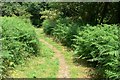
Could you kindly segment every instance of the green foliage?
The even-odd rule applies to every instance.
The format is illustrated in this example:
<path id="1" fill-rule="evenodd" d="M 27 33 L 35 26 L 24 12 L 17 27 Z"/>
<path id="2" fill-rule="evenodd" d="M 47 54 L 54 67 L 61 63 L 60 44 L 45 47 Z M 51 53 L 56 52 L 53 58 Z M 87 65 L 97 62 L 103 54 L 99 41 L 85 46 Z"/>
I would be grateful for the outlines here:
<path id="1" fill-rule="evenodd" d="M 71 17 L 71 18 L 74 22 L 77 21 L 81 22 L 83 24 L 89 24 L 94 25 L 102 23 L 119 23 L 119 18 L 116 16 L 119 16 L 119 7 L 120 3 L 110 3 L 98 2 L 100 3 L 90 2 L 85 3 L 77 2 L 59 2 L 61 3 L 55 2 L 57 3 L 49 3 L 49 5 L 52 9 L 56 9 L 62 13 L 62 17 Z"/>
<path id="2" fill-rule="evenodd" d="M 69 25 L 67 21 L 65 20 L 67 19 L 58 19 L 56 22 L 56 26 L 53 30 L 53 33 L 52 33 L 56 41 L 63 42 L 63 43 L 66 42 L 66 38 L 70 28 L 68 28 L 72 26 L 70 25 Z M 65 21 L 65 22 L 64 23 L 64 21 Z"/>
<path id="3" fill-rule="evenodd" d="M 36 27 L 40 27 L 41 25 L 41 21 L 42 23 L 43 19 L 40 19 L 41 15 L 40 12 L 44 10 L 46 7 L 47 9 L 47 4 L 46 3 L 42 3 L 34 2 L 36 3 L 22 2 L 6 2 L 8 3 L 3 3 L 2 8 L 1 6 L 2 16 L 11 16 L 9 17 L 14 16 L 18 16 L 22 18 L 29 19 L 31 20 L 32 24 L 36 26 Z"/>
<path id="4" fill-rule="evenodd" d="M 76 55 L 80 58 L 85 59 L 90 62 L 93 63 L 93 66 L 98 69 L 98 73 L 101 74 L 103 74 L 103 77 L 107 78 L 118 79 L 120 77 L 119 73 L 120 74 L 119 70 L 120 58 L 119 59 L 120 54 L 118 52 L 119 47 L 118 30 L 119 25 L 109 25 L 105 24 L 101 25 L 93 26 L 88 25 L 84 26 L 79 26 L 78 24 L 74 23 L 73 24 L 69 18 L 57 18 L 56 20 L 51 22 L 51 19 L 48 19 L 43 22 L 44 32 L 48 34 L 49 35 L 53 36 L 53 38 L 57 41 L 62 42 L 62 44 L 67 45 L 69 47 L 74 49 Z M 54 22 L 54 27 L 53 25 Z"/>
<path id="5" fill-rule="evenodd" d="M 73 34 L 74 36 L 77 32 L 76 33 L 76 28 L 80 28 L 79 27 L 77 24 L 73 23 L 70 22 L 72 21 L 68 18 L 59 18 L 54 20 L 48 19 L 44 20 L 43 24 L 44 30 L 44 32 L 48 35 L 49 35 L 53 36 L 56 41 L 61 42 L 65 45 L 68 45 L 66 46 L 71 47 L 72 42 L 73 43 L 72 39 L 74 38 Z"/>
<path id="6" fill-rule="evenodd" d="M 3 3 L 1 10 L 2 10 L 2 16 L 20 16 L 18 17 L 24 19 L 24 21 L 19 20 L 14 18 L 0 18 L 3 19 L 2 22 L 3 34 L 1 31 L 2 37 L 0 40 L 3 44 L 3 49 L 2 56 L 4 60 L 4 64 L 5 68 L 3 70 L 9 66 L 13 66 L 16 64 L 22 63 L 24 59 L 32 54 L 36 54 L 38 51 L 38 42 L 34 32 L 27 20 L 30 19 L 33 25 L 37 26 L 35 27 L 40 27 L 43 20 L 43 19 L 47 19 L 43 22 L 44 32 L 48 35 L 49 35 L 53 36 L 55 40 L 61 42 L 65 45 L 74 49 L 76 54 L 77 55 L 81 58 L 86 59 L 91 62 L 95 64 L 93 65 L 98 68 L 104 75 L 103 76 L 114 79 L 119 78 L 120 74 L 119 66 L 120 62 L 119 56 L 120 54 L 117 52 L 120 46 L 115 44 L 119 44 L 118 35 L 118 26 L 116 25 L 108 25 L 106 24 L 115 23 L 119 23 L 120 20 L 118 16 L 120 12 L 119 7 L 119 3 L 106 3 L 102 2 L 98 3 L 47 3 L 49 4 L 43 3 L 35 3 L 13 2 L 9 2 L 7 3 Z M 86 27 L 86 24 L 97 25 L 95 24 L 100 24 L 103 23 L 107 23 L 103 25 L 92 26 L 88 25 Z M 3 66 L 0 66 L 1 67 L 3 68 Z"/>
<path id="7" fill-rule="evenodd" d="M 53 58 L 55 54 L 52 49 L 48 48 L 48 46 L 46 44 L 42 43 L 40 43 L 41 48 L 40 49 L 41 55 L 36 57 L 33 56 L 29 59 L 25 61 L 25 65 L 24 63 L 21 67 L 21 65 L 16 65 L 18 66 L 14 68 L 16 69 L 11 70 L 8 72 L 10 77 L 15 78 L 24 78 L 22 77 L 27 78 L 35 78 L 33 77 L 39 78 L 56 78 L 57 76 L 57 75 L 59 68 L 59 62 L 58 58 L 54 58 L 53 60 Z M 41 38 L 40 36 L 39 38 Z M 50 79 L 52 80 L 54 79 Z"/>
<path id="8" fill-rule="evenodd" d="M 107 25 L 108 23 L 119 23 L 119 18 L 117 17 L 119 13 L 119 3 L 49 3 L 50 8 L 51 7 L 46 13 L 47 13 L 45 16 L 46 20 L 43 22 L 44 32 L 49 35 L 53 36 L 53 38 L 57 41 L 61 42 L 69 47 L 73 48 L 75 51 L 76 55 L 81 58 L 86 60 L 94 64 L 95 67 L 98 68 L 98 73 L 104 74 L 103 75 L 103 77 L 108 78 L 116 79 L 120 78 L 120 74 L 119 69 L 120 65 L 120 57 L 119 59 L 120 54 L 118 52 L 119 47 L 118 30 L 119 25 Z M 87 25 L 86 27 L 86 24 L 96 25 L 98 26 L 93 26 Z M 102 23 L 107 23 L 107 24 L 99 25 L 96 24 L 100 24 Z M 57 11 L 52 13 L 51 11 Z M 66 19 L 67 16 L 70 19 Z M 57 15 L 57 19 L 56 17 Z M 77 21 L 77 25 L 76 23 Z"/>
<path id="9" fill-rule="evenodd" d="M 37 38 L 33 27 L 30 23 L 26 23 L 22 20 L 17 18 L 18 17 L 2 17 L 0 18 L 2 22 L 1 21 L 2 31 L 2 39 L 1 37 L 2 45 L 2 52 L 1 56 L 2 54 L 3 64 L 1 65 L 5 66 L 3 68 L 3 74 L 10 68 L 8 67 L 13 67 L 17 64 L 19 64 L 23 63 L 23 61 L 32 55 L 37 55 L 39 52 L 39 42 Z"/>
<path id="10" fill-rule="evenodd" d="M 84 57 L 85 55 L 89 55 L 86 53 L 90 53 L 92 54 L 97 53 L 101 53 L 99 54 L 104 53 L 114 50 L 118 50 L 118 45 L 115 45 L 119 43 L 118 40 L 118 29 L 117 25 L 98 25 L 93 27 L 88 25 L 89 26 L 85 26 L 84 30 L 79 32 L 78 35 L 74 36 L 76 37 L 75 41 L 76 43 L 74 44 L 78 45 L 77 47 L 76 45 L 76 50 L 79 45 L 80 46 L 78 50 L 81 48 L 81 50 L 84 50 L 81 52 L 80 52 L 83 56 Z M 91 57 L 89 58 L 93 57 L 92 55 L 87 58 Z M 93 51 L 95 52 L 90 52 Z M 84 55 L 83 53 L 84 52 Z"/>
<path id="11" fill-rule="evenodd" d="M 57 24 L 56 20 L 60 17 L 60 13 L 56 10 L 46 10 L 40 13 L 43 15 L 40 17 L 45 19 L 42 24 L 42 25 L 44 28 L 44 32 L 49 35 L 50 35 L 54 34 L 52 33 L 54 28 L 58 25 L 55 24 Z"/>
<path id="12" fill-rule="evenodd" d="M 41 16 L 43 16 L 39 13 L 43 11 L 44 11 L 45 8 L 47 8 L 47 4 L 45 3 L 33 2 L 35 3 L 25 3 L 30 7 L 27 7 L 26 11 L 30 13 L 32 16 L 30 18 L 33 25 L 35 25 L 35 27 L 40 27 L 43 20 L 44 19 L 40 19 Z"/>
<path id="13" fill-rule="evenodd" d="M 22 3 L 18 2 L 20 3 L 16 2 L 10 2 L 6 3 L 3 3 L 2 7 L 1 8 L 2 12 L 2 16 L 23 16 L 25 18 L 30 18 L 31 14 L 26 11 L 26 10 L 28 7 L 26 6 L 29 6 L 25 3 Z"/>
<path id="14" fill-rule="evenodd" d="M 106 74 L 103 76 L 107 78 L 111 78 L 115 79 L 120 77 L 119 66 L 120 66 L 119 62 L 120 63 L 119 57 L 120 55 L 118 51 L 119 48 L 118 29 L 119 26 L 115 25 L 109 25 L 106 24 L 102 25 L 98 25 L 93 27 L 88 25 L 86 26 L 85 27 L 83 31 L 81 31 L 76 35 L 75 36 L 74 42 L 75 52 L 80 58 L 85 59 L 93 63 L 96 68 L 97 66 L 101 74 Z"/>
<path id="15" fill-rule="evenodd" d="M 60 19 L 56 20 L 56 25 L 53 30 L 52 33 L 53 37 L 54 35 L 55 40 L 61 42 L 65 45 L 69 47 L 71 47 L 72 42 L 73 43 L 72 39 L 74 39 L 74 38 L 73 34 L 74 36 L 77 32 L 76 29 L 80 27 L 76 24 L 75 23 L 71 23 L 71 20 L 68 18 L 58 18 Z"/>
<path id="16" fill-rule="evenodd" d="M 44 28 L 44 32 L 49 35 L 52 35 L 53 28 L 56 26 L 54 21 L 47 19 L 45 20 L 44 20 L 43 24 L 42 24 Z"/>

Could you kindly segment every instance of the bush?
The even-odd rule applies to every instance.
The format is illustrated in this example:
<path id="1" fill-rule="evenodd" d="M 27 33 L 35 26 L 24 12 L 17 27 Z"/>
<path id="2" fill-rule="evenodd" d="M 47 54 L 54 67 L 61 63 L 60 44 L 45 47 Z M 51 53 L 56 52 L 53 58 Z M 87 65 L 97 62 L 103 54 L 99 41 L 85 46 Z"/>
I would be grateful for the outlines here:
<path id="1" fill-rule="evenodd" d="M 55 41 L 60 42 L 61 42 L 65 45 L 69 47 L 73 47 L 71 46 L 73 42 L 72 38 L 73 40 L 74 38 L 73 34 L 74 35 L 77 34 L 77 28 L 79 28 L 79 26 L 77 24 L 73 23 L 70 22 L 72 21 L 68 18 L 59 18 L 55 20 L 47 19 L 43 22 L 44 32 L 48 35 L 49 35 L 53 36 Z"/>
<path id="2" fill-rule="evenodd" d="M 42 24 L 42 25 L 44 28 L 44 32 L 48 35 L 52 35 L 53 30 L 56 26 L 57 23 L 56 22 L 57 18 L 58 20 L 60 16 L 60 13 L 56 10 L 50 11 L 46 10 L 40 13 L 42 14 L 41 19 L 45 19 Z"/>
<path id="3" fill-rule="evenodd" d="M 53 29 L 52 35 L 54 36 L 55 40 L 60 42 L 65 43 L 66 42 L 66 38 L 68 33 L 70 30 L 71 26 L 67 20 L 61 18 L 57 20 L 56 21 L 56 25 Z"/>
<path id="4" fill-rule="evenodd" d="M 48 19 L 44 20 L 43 24 L 42 24 L 44 28 L 44 32 L 48 35 L 52 35 L 53 29 L 56 25 L 55 22 Z"/>
<path id="5" fill-rule="evenodd" d="M 69 47 L 73 47 L 71 45 L 73 44 L 73 40 L 71 39 L 74 39 L 74 35 L 76 35 L 77 34 L 77 30 L 79 27 L 80 26 L 75 23 L 72 23 L 70 19 L 68 18 L 58 18 L 60 19 L 56 20 L 56 26 L 53 30 L 53 33 L 52 33 L 56 41 L 60 41 L 61 42 L 65 45 Z"/>
<path id="6" fill-rule="evenodd" d="M 2 55 L 1 53 L 3 61 L 2 66 L 2 70 L 3 70 L 2 74 L 6 74 L 5 73 L 9 68 L 10 67 L 14 67 L 15 65 L 23 63 L 25 59 L 26 59 L 32 55 L 37 55 L 39 52 L 39 42 L 37 38 L 33 27 L 30 23 L 26 23 L 22 20 L 17 18 L 18 17 L 1 17 L 0 20 L 1 18 L 2 34 L 1 40 L 2 42 Z"/>
<path id="7" fill-rule="evenodd" d="M 75 48 L 75 52 L 80 58 L 85 59 L 91 62 L 97 67 L 98 67 L 98 68 L 102 74 L 106 74 L 102 76 L 105 76 L 103 77 L 112 78 L 120 78 L 120 67 L 119 69 L 120 63 L 120 54 L 118 52 L 119 47 L 118 43 L 119 45 L 118 32 L 118 26 L 116 25 L 109 25 L 105 24 L 103 25 L 98 25 L 93 27 L 88 25 L 88 26 L 85 27 L 83 31 L 78 31 L 80 32 L 76 35 L 75 36 L 74 42 L 75 44 L 74 43 Z"/>

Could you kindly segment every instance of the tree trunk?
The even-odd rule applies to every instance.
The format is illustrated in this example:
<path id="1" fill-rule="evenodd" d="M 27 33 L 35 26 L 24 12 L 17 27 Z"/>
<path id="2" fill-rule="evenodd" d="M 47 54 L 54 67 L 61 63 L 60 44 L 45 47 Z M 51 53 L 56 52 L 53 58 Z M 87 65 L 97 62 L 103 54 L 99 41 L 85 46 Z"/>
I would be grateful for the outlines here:
<path id="1" fill-rule="evenodd" d="M 104 4 L 103 2 L 104 6 L 103 9 L 101 13 L 101 16 L 100 23 L 103 23 L 103 20 L 105 16 L 108 11 L 108 8 L 109 2 L 105 2 Z"/>

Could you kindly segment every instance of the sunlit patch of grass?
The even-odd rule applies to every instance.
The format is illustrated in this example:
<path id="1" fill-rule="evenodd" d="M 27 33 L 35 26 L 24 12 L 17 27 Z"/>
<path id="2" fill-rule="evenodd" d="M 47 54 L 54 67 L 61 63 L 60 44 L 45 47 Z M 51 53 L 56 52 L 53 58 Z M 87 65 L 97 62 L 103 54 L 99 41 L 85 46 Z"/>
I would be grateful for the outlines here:
<path id="1" fill-rule="evenodd" d="M 14 70 L 9 71 L 10 77 L 17 78 L 35 78 L 33 77 L 40 78 L 56 78 L 57 72 L 58 74 L 59 63 L 57 58 L 53 58 L 54 56 L 54 52 L 45 45 L 42 43 L 40 45 L 41 49 L 41 53 L 40 53 L 41 55 L 37 57 L 33 57 L 31 58 L 27 61 L 26 60 L 26 64 L 22 65 L 18 65 Z"/>
<path id="2" fill-rule="evenodd" d="M 87 67 L 83 65 L 81 65 L 77 66 L 75 62 L 74 64 L 73 57 L 74 54 L 72 50 L 71 51 L 67 49 L 67 47 L 61 45 L 63 44 L 53 41 L 53 38 L 49 37 L 46 36 L 43 31 L 42 28 L 38 28 L 37 30 L 36 28 L 36 31 L 39 36 L 38 37 L 43 39 L 50 43 L 51 44 L 55 47 L 60 51 L 61 51 L 61 52 L 63 55 L 66 61 L 66 64 L 67 62 L 69 69 L 68 67 L 69 71 L 69 76 L 72 78 L 88 78 L 88 74 L 89 76 L 90 72 L 88 72 L 91 68 L 92 67 Z"/>

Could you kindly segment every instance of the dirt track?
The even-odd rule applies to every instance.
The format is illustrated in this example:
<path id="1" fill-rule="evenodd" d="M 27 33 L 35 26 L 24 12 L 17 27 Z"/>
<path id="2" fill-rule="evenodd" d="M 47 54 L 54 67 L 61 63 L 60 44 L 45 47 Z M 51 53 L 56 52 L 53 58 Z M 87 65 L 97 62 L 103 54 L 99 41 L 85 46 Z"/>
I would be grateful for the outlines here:
<path id="1" fill-rule="evenodd" d="M 48 48 L 52 49 L 55 54 L 55 57 L 59 59 L 59 69 L 58 73 L 57 78 L 69 78 L 69 74 L 68 67 L 65 61 L 64 57 L 61 53 L 61 51 L 60 51 L 50 44 L 44 40 L 42 39 L 38 39 L 42 42 L 45 43 L 48 47 Z"/>

